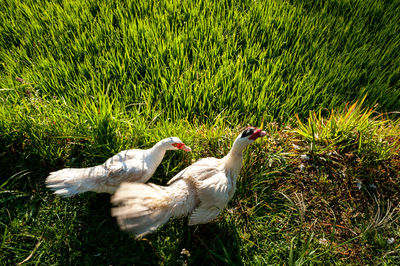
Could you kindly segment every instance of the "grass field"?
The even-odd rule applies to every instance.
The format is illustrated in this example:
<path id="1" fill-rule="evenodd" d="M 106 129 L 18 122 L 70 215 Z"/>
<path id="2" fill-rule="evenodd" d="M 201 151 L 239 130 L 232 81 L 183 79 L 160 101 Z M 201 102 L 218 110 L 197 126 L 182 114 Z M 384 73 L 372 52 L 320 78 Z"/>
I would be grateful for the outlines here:
<path id="1" fill-rule="evenodd" d="M 400 135 L 400 1 L 345 0 L 237 1 L 73 1 L 32 1 L 0 0 L 0 265 L 11 265 L 19 263 L 46 265 L 206 264 L 388 264 L 400 264 L 400 159 L 399 155 Z M 216 222 L 188 228 L 186 219 L 173 221 L 140 242 L 120 231 L 110 213 L 109 195 L 89 193 L 66 199 L 54 196 L 43 185 L 48 172 L 67 167 L 83 167 L 99 164 L 118 151 L 134 147 L 147 148 L 164 137 L 177 136 L 194 149 L 192 153 L 168 152 L 151 182 L 163 184 L 194 160 L 208 156 L 223 157 L 240 130 L 248 125 L 263 126 L 269 135 L 248 148 L 235 196 Z"/>

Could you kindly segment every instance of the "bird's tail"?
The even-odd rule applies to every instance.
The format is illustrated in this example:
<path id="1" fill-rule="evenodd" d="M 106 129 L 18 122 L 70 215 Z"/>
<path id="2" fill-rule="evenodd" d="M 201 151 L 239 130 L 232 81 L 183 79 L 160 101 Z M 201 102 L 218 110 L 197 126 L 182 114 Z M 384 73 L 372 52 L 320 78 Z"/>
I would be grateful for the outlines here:
<path id="1" fill-rule="evenodd" d="M 68 168 L 53 172 L 52 171 L 46 180 L 46 186 L 53 191 L 57 195 L 65 197 L 69 197 L 77 194 L 92 190 L 95 186 L 93 181 L 93 177 L 97 174 L 96 172 L 98 171 L 97 167 L 92 167 L 90 168 Z"/>
<path id="2" fill-rule="evenodd" d="M 178 217 L 186 214 L 195 207 L 195 198 L 188 185 L 187 186 L 184 182 L 178 186 L 174 185 L 166 187 L 153 184 L 127 183 L 123 183 L 112 198 L 112 203 L 118 206 L 112 209 L 112 216 L 116 217 L 121 229 L 133 233 L 138 238 L 142 237 L 147 234 L 152 232 L 164 224 L 172 217 Z"/>

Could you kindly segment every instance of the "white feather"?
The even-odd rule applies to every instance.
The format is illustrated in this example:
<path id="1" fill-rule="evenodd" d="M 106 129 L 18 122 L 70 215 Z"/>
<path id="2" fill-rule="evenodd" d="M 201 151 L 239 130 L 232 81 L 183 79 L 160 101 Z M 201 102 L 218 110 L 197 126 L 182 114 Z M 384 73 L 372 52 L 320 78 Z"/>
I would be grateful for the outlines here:
<path id="1" fill-rule="evenodd" d="M 167 187 L 158 186 L 153 184 L 122 184 L 112 199 L 112 203 L 117 205 L 112 211 L 112 215 L 116 217 L 121 229 L 131 232 L 137 237 L 141 237 L 152 232 L 172 218 L 190 215 L 189 221 L 189 225 L 207 223 L 215 219 L 223 209 L 234 194 L 236 186 L 236 180 L 242 165 L 242 151 L 253 141 L 248 138 L 253 135 L 248 135 L 248 137 L 239 136 L 235 141 L 229 154 L 222 159 L 212 158 L 205 158 L 198 161 L 183 170 L 170 180 Z M 266 132 L 261 132 L 260 137 L 264 136 Z"/>
<path id="2" fill-rule="evenodd" d="M 163 140 L 159 142 L 150 149 L 145 150 L 135 149 L 122 151 L 107 160 L 104 164 L 87 168 L 67 168 L 51 173 L 46 180 L 46 184 L 49 189 L 53 190 L 56 195 L 68 197 L 88 191 L 114 193 L 118 187 L 123 182 L 135 182 L 144 183 L 149 180 L 164 157 L 166 150 L 176 150 L 177 148 L 170 144 L 179 143 L 183 142 L 174 136 Z"/>

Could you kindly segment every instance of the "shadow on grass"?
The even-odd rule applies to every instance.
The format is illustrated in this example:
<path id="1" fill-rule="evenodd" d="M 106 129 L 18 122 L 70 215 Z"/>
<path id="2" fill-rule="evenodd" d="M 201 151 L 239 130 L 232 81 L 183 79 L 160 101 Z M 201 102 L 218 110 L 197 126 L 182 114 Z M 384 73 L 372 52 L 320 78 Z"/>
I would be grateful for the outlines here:
<path id="1" fill-rule="evenodd" d="M 119 230 L 117 223 L 110 215 L 110 195 L 93 193 L 87 196 L 86 207 L 82 208 L 84 212 L 78 212 L 75 223 L 79 223 L 79 228 L 68 242 L 75 243 L 71 248 L 78 252 L 82 256 L 75 256 L 64 263 L 87 263 L 101 265 L 116 264 L 120 265 L 136 263 L 145 264 L 183 264 L 187 263 L 206 264 L 243 264 L 240 255 L 240 241 L 234 225 L 222 220 L 218 222 L 192 227 L 187 226 L 187 219 L 182 219 L 171 221 L 154 233 L 141 240 L 136 240 L 128 234 Z"/>
<path id="2" fill-rule="evenodd" d="M 188 243 L 188 249 L 191 253 L 192 258 L 189 261 L 193 263 L 208 264 L 210 263 L 218 265 L 222 264 L 237 265 L 241 265 L 243 264 L 240 253 L 241 242 L 236 229 L 233 223 L 229 223 L 222 219 L 221 221 L 213 223 L 201 225 L 194 228 L 192 227 L 188 227 L 185 239 Z"/>
<path id="3" fill-rule="evenodd" d="M 74 248 L 83 256 L 74 258 L 71 262 L 79 264 L 86 263 L 98 265 L 122 265 L 135 263 L 148 264 L 154 264 L 158 259 L 157 254 L 150 244 L 143 241 L 136 241 L 129 235 L 119 230 L 117 223 L 110 215 L 111 204 L 110 203 L 110 195 L 106 194 L 101 194 L 87 193 L 85 205 L 83 207 L 84 213 L 78 210 L 75 222 L 79 224 L 80 229 L 73 238 L 78 240 L 77 244 Z"/>

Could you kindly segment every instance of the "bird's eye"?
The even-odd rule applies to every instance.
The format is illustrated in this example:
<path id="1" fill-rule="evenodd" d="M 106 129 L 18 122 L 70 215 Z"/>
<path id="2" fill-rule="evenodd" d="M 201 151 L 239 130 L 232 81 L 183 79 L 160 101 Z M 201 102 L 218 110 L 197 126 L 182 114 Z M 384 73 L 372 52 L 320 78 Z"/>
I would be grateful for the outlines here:
<path id="1" fill-rule="evenodd" d="M 241 137 L 244 138 L 242 137 L 246 137 L 254 133 L 254 128 L 248 128 L 243 132 Z"/>
<path id="2" fill-rule="evenodd" d="M 171 145 L 177 148 L 180 149 L 186 144 L 182 143 L 174 143 Z"/>

